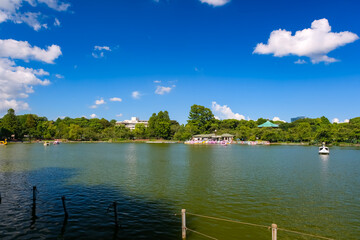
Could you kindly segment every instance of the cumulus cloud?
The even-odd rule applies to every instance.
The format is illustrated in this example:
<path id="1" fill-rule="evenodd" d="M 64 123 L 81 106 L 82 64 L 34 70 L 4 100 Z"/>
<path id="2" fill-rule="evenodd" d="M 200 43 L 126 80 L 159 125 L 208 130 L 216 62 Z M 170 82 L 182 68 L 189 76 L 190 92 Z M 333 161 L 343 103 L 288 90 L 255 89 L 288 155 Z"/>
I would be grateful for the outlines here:
<path id="1" fill-rule="evenodd" d="M 200 0 L 201 3 L 206 3 L 215 7 L 222 6 L 230 2 L 230 0 Z"/>
<path id="2" fill-rule="evenodd" d="M 30 60 L 34 60 L 41 61 L 47 63 L 54 63 L 54 60 L 58 58 L 62 53 L 60 47 L 56 45 L 52 45 L 47 47 L 47 49 L 42 49 L 36 46 L 32 47 L 27 41 L 19 41 L 11 39 L 1 40 L 0 38 L 0 57 L 5 58 L 17 59 L 21 59 L 26 61 Z"/>
<path id="3" fill-rule="evenodd" d="M 132 94 L 132 98 L 136 99 L 140 99 L 141 95 L 139 91 L 133 91 Z"/>
<path id="4" fill-rule="evenodd" d="M 40 22 L 44 18 L 40 12 L 21 12 L 21 8 L 24 4 L 28 4 L 33 7 L 37 7 L 38 4 L 44 4 L 48 6 L 48 7 L 57 11 L 66 11 L 70 6 L 70 4 L 57 0 L 0 0 L 0 23 L 8 21 L 12 21 L 14 23 L 18 24 L 25 23 L 30 26 L 37 31 L 43 28 L 47 29 L 47 25 Z M 60 23 L 56 18 L 55 23 L 56 26 L 56 19 Z"/>
<path id="5" fill-rule="evenodd" d="M 279 117 L 275 117 L 271 120 L 276 121 L 287 122 L 285 120 L 281 120 Z"/>
<path id="6" fill-rule="evenodd" d="M 227 105 L 224 105 L 222 106 L 218 104 L 214 101 L 213 103 L 212 101 L 212 111 L 216 114 L 219 119 L 230 119 L 245 120 L 245 117 L 242 115 L 238 113 L 234 113 Z"/>
<path id="7" fill-rule="evenodd" d="M 345 123 L 349 123 L 351 121 L 349 119 L 345 119 L 344 122 Z"/>
<path id="8" fill-rule="evenodd" d="M 95 58 L 102 58 L 106 55 L 104 55 L 104 51 L 111 51 L 110 47 L 106 46 L 94 46 L 94 52 L 92 52 L 92 56 Z"/>
<path id="9" fill-rule="evenodd" d="M 117 114 L 116 117 L 122 117 L 124 115 L 121 113 L 119 114 Z"/>
<path id="10" fill-rule="evenodd" d="M 93 114 L 90 115 L 90 118 L 97 118 L 97 115 L 93 113 Z"/>
<path id="11" fill-rule="evenodd" d="M 167 94 L 165 93 L 170 93 L 171 91 L 175 86 L 174 84 L 172 87 L 157 86 L 156 91 L 155 89 L 155 94 L 162 95 Z"/>
<path id="12" fill-rule="evenodd" d="M 55 74 L 55 77 L 59 79 L 63 79 L 65 77 L 63 75 L 59 74 Z"/>
<path id="13" fill-rule="evenodd" d="M 96 100 L 95 103 L 97 105 L 107 104 L 106 103 L 102 98 L 100 100 Z"/>
<path id="14" fill-rule="evenodd" d="M 334 118 L 333 120 L 332 118 L 332 123 L 339 123 L 340 122 L 338 118 Z"/>
<path id="15" fill-rule="evenodd" d="M 302 57 L 309 57 L 312 63 L 317 63 L 322 62 L 329 63 L 338 61 L 339 60 L 327 56 L 327 54 L 337 48 L 356 41 L 359 37 L 354 33 L 347 31 L 335 33 L 336 32 L 331 32 L 331 27 L 327 19 L 322 19 L 313 21 L 310 28 L 297 31 L 293 36 L 291 31 L 281 30 L 283 29 L 276 30 L 271 33 L 269 38 L 267 44 L 261 43 L 258 44 L 253 52 L 259 54 L 272 54 L 276 57 L 281 57 L 290 55 L 294 55 Z"/>
<path id="16" fill-rule="evenodd" d="M 112 97 L 114 98 L 110 98 L 110 101 L 115 102 L 122 102 L 122 99 L 117 97 Z"/>
<path id="17" fill-rule="evenodd" d="M 31 46 L 27 41 L 18 41 L 11 39 L 4 40 L 0 39 L 0 112 L 5 110 L 10 107 L 16 110 L 25 110 L 29 109 L 28 103 L 24 102 L 22 99 L 28 98 L 30 94 L 34 92 L 33 87 L 37 85 L 47 86 L 51 82 L 48 80 L 42 77 L 47 76 L 50 74 L 42 69 L 36 69 L 19 66 L 16 64 L 14 60 L 25 60 L 23 61 L 35 60 L 47 63 L 54 63 L 54 60 L 62 54 L 59 46 L 53 45 L 45 49 Z M 0 6 L 4 8 L 6 2 L 2 1 Z M 11 7 L 11 4 L 6 7 Z"/>
<path id="18" fill-rule="evenodd" d="M 29 109 L 28 103 L 17 99 L 22 99 L 27 98 L 29 94 L 34 93 L 33 86 L 40 85 L 45 86 L 51 83 L 46 79 L 41 79 L 41 77 L 50 74 L 41 69 L 37 70 L 35 69 L 16 66 L 15 62 L 9 59 L 0 58 L 0 113 L 11 107 L 17 110 L 25 110 Z"/>
<path id="19" fill-rule="evenodd" d="M 90 108 L 95 109 L 100 105 L 106 104 L 106 103 L 103 98 L 96 100 L 94 105 L 91 105 Z"/>

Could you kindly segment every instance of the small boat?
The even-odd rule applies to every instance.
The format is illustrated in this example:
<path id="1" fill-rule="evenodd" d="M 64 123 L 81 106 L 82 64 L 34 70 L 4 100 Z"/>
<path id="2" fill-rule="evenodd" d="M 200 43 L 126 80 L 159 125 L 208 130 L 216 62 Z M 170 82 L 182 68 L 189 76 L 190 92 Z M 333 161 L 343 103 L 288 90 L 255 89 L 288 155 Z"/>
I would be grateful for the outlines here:
<path id="1" fill-rule="evenodd" d="M 53 143 L 53 145 L 57 145 L 61 143 L 57 140 L 56 139 Z"/>
<path id="2" fill-rule="evenodd" d="M 43 145 L 45 146 L 49 146 L 51 144 L 48 142 L 44 142 Z"/>
<path id="3" fill-rule="evenodd" d="M 329 154 L 330 150 L 329 152 L 329 148 L 325 146 L 325 143 L 322 143 L 324 144 L 320 147 L 319 148 L 319 154 Z"/>
<path id="4" fill-rule="evenodd" d="M 3 140 L 5 141 L 0 141 L 0 145 L 7 145 L 8 143 L 7 144 L 7 139 Z"/>

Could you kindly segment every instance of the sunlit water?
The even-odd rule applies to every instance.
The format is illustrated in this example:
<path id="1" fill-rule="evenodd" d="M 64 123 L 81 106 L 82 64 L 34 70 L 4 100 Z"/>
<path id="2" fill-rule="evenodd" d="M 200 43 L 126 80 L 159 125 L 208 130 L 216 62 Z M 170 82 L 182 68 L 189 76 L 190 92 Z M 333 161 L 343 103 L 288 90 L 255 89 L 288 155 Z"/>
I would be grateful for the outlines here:
<path id="1" fill-rule="evenodd" d="M 331 148 L 330 156 L 318 156 L 316 147 L 290 146 L 201 146 L 178 144 L 114 144 L 106 143 L 53 145 L 45 147 L 40 144 L 11 144 L 7 146 L 0 146 L 0 190 L 2 201 L 0 205 L 0 239 L 181 239 L 181 220 L 179 214 L 182 208 L 193 213 L 236 220 L 268 226 L 275 222 L 278 227 L 338 239 L 360 239 L 360 148 Z M 268 229 L 208 219 L 187 215 L 187 224 L 189 228 L 219 239 L 271 239 L 271 233 Z M 109 207 L 116 200 L 118 205 L 120 229 L 115 230 L 113 212 Z M 278 239 L 314 239 L 278 230 Z M 35 184 L 38 189 L 36 211 L 36 218 L 32 213 L 32 188 Z M 65 223 L 61 196 L 65 196 L 70 219 Z M 207 239 L 194 233 L 188 232 L 188 239 Z"/>

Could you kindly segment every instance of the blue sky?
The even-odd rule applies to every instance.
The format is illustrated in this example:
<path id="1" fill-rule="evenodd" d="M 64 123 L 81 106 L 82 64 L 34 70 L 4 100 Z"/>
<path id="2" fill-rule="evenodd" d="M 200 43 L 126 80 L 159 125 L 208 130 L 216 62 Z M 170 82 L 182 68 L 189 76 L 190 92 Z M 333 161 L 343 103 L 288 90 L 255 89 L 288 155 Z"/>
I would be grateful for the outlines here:
<path id="1" fill-rule="evenodd" d="M 82 116 L 121 120 L 136 116 L 146 120 L 155 112 L 167 109 L 171 118 L 186 123 L 191 104 L 199 104 L 211 108 L 218 118 L 256 119 L 260 117 L 272 119 L 276 117 L 286 121 L 298 116 L 337 118 L 341 121 L 359 116 L 360 64 L 358 56 L 360 52 L 360 21 L 357 11 L 360 6 L 359 1 L 276 1 L 202 0 L 106 0 L 102 1 L 20 0 L 0 0 L 0 117 L 10 107 L 15 108 L 18 114 L 33 113 L 53 119 L 62 116 L 78 117 Z"/>

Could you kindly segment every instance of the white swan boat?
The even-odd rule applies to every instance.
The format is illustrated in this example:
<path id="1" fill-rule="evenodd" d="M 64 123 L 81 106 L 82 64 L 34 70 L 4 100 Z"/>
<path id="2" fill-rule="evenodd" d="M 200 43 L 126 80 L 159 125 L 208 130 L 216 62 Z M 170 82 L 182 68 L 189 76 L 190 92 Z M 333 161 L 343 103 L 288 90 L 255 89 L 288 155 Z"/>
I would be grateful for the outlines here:
<path id="1" fill-rule="evenodd" d="M 319 148 L 319 154 L 329 154 L 330 150 L 329 152 L 329 148 L 325 146 L 325 143 L 322 143 L 324 144 L 320 147 Z"/>

